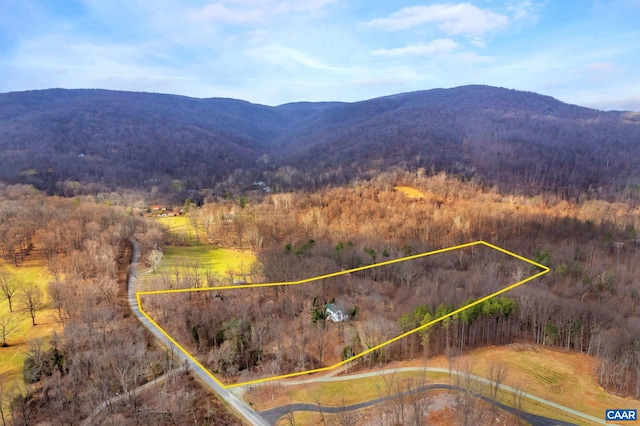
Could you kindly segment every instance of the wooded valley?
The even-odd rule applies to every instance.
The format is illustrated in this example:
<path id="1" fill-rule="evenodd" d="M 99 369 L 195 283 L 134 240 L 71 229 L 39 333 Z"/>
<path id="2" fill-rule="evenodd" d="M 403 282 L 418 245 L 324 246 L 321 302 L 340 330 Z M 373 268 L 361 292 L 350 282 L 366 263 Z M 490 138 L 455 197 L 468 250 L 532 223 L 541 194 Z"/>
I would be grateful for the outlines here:
<path id="1" fill-rule="evenodd" d="M 293 281 L 483 239 L 548 267 L 551 273 L 365 356 L 350 368 L 365 369 L 445 355 L 451 361 L 475 348 L 519 343 L 587 354 L 596 360 L 591 375 L 610 393 L 640 400 L 640 215 L 640 116 L 631 112 L 604 112 L 568 105 L 541 95 L 480 86 L 411 93 L 353 103 L 305 103 L 266 107 L 228 99 L 200 99 L 124 92 L 51 90 L 0 95 L 0 358 L 0 416 L 4 424 L 78 424 L 96 414 L 102 424 L 174 424 L 187 418 L 199 424 L 235 424 L 239 421 L 216 399 L 212 399 L 131 314 L 126 293 L 132 238 L 140 243 L 144 269 L 156 270 L 164 249 L 188 245 L 186 237 L 163 229 L 157 216 L 182 216 L 196 244 L 250 252 L 258 261 L 220 275 L 189 262 L 149 276 L 144 283 L 149 289 L 176 289 Z M 222 380 L 229 384 L 332 365 L 536 272 L 534 267 L 486 248 L 474 247 L 297 286 L 145 296 L 141 302 L 154 318 Z M 348 321 L 329 321 L 327 305 L 343 308 Z M 129 392 L 158 378 L 155 391 Z M 36 330 L 49 337 L 28 339 Z"/>

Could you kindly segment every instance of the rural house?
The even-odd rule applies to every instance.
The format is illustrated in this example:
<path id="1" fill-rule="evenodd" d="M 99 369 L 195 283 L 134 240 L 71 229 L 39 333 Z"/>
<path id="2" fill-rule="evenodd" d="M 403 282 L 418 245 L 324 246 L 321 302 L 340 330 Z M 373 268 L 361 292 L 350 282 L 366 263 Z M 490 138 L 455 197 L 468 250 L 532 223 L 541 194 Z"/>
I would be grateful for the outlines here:
<path id="1" fill-rule="evenodd" d="M 326 311 L 328 318 L 334 322 L 342 322 L 348 319 L 349 315 L 346 312 L 344 308 L 332 303 L 326 304 Z"/>

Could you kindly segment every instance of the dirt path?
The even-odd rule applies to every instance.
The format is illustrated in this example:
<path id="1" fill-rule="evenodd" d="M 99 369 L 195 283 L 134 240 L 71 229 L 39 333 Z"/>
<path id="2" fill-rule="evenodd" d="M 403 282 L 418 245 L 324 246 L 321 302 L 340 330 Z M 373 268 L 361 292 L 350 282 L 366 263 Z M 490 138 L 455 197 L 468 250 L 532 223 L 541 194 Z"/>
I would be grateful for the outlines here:
<path id="1" fill-rule="evenodd" d="M 85 419 L 80 425 L 83 426 L 88 426 L 92 424 L 94 419 L 100 412 L 106 408 L 119 402 L 127 398 L 135 396 L 147 389 L 157 385 L 163 382 L 173 374 L 179 371 L 179 369 L 174 369 L 155 379 L 124 394 L 114 397 L 109 400 L 102 403 L 92 412 L 90 416 Z"/>

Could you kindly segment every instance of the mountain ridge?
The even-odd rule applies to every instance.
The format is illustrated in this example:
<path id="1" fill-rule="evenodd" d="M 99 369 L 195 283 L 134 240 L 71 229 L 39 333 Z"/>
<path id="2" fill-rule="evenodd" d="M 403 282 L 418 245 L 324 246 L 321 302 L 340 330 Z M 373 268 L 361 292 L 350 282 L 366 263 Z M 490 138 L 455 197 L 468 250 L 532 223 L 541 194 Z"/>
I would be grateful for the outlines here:
<path id="1" fill-rule="evenodd" d="M 260 176 L 272 176 L 274 186 L 312 185 L 343 182 L 393 168 L 447 172 L 490 184 L 534 187 L 541 190 L 572 186 L 573 192 L 586 190 L 590 187 L 634 184 L 640 176 L 640 167 L 628 161 L 639 153 L 640 128 L 633 112 L 604 111 L 573 105 L 537 93 L 480 85 L 471 85 L 448 89 L 434 89 L 390 95 L 357 102 L 298 102 L 268 106 L 230 98 L 192 98 L 180 95 L 88 89 L 51 89 L 0 94 L 0 179 L 8 183 L 31 183 L 52 193 L 60 193 L 64 182 L 92 183 L 102 188 L 143 187 L 153 182 L 193 189 L 212 188 L 224 185 L 240 188 Z M 296 169 L 296 178 L 279 179 L 278 169 L 285 166 Z M 610 166 L 615 172 L 602 174 Z M 318 175 L 329 177 L 318 182 Z"/>

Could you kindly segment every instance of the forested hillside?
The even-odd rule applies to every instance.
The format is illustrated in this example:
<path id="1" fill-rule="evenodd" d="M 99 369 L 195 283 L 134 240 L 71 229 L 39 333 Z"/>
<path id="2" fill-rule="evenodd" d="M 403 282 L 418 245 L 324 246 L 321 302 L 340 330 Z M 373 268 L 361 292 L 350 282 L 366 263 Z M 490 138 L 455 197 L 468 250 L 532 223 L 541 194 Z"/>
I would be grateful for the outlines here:
<path id="1" fill-rule="evenodd" d="M 342 187 L 329 187 L 313 192 L 280 193 L 208 202 L 201 207 L 189 206 L 187 217 L 202 239 L 220 246 L 251 249 L 261 262 L 247 274 L 252 282 L 272 282 L 297 279 L 466 242 L 483 239 L 549 266 L 551 273 L 501 297 L 408 338 L 364 359 L 361 367 L 445 353 L 453 359 L 462 352 L 479 346 L 524 342 L 581 352 L 596 357 L 594 377 L 608 392 L 640 399 L 638 252 L 638 194 L 633 192 L 624 204 L 586 199 L 567 201 L 554 194 L 517 196 L 441 174 L 430 176 L 407 172 L 392 172 Z M 46 301 L 57 312 L 54 321 L 64 325 L 64 331 L 51 337 L 45 349 L 31 348 L 23 370 L 28 387 L 7 386 L 4 400 L 15 420 L 75 423 L 91 414 L 101 403 L 170 369 L 169 358 L 156 349 L 125 307 L 122 277 L 126 269 L 127 237 L 139 239 L 146 260 L 162 246 L 163 232 L 130 209 L 106 206 L 90 197 L 48 198 L 25 186 L 1 187 L 1 223 L 3 261 L 20 266 L 25 259 L 41 256 L 52 276 Z M 297 371 L 329 363 L 424 323 L 486 293 L 530 274 L 528 267 L 481 250 L 469 249 L 420 262 L 358 275 L 289 291 L 266 290 L 241 299 L 229 295 L 185 297 L 182 304 L 171 300 L 149 301 L 151 310 L 161 322 L 165 316 L 173 335 L 203 358 L 208 367 L 228 380 L 245 380 L 259 373 Z M 103 412 L 106 416 L 141 422 L 168 422 L 186 416 L 216 423 L 233 421 L 221 410 L 207 409 L 204 394 L 188 383 L 186 376 L 174 376 L 156 394 L 131 398 Z M 358 338 L 311 315 L 332 298 L 346 305 L 360 324 Z M 158 285 L 179 288 L 205 285 L 202 277 L 192 280 L 194 268 L 181 270 L 179 266 Z M 273 347 L 291 350 L 275 357 Z M 414 197 L 408 197 L 400 188 L 413 188 Z M 385 315 L 374 315 L 382 305 Z M 294 318 L 287 329 L 285 319 Z M 186 309 L 191 303 L 201 309 Z"/>
<path id="2" fill-rule="evenodd" d="M 30 183 L 51 193 L 70 195 L 126 188 L 153 190 L 183 198 L 189 189 L 215 194 L 236 193 L 250 187 L 253 181 L 263 181 L 273 189 L 316 188 L 329 184 L 344 184 L 355 178 L 370 178 L 380 171 L 402 168 L 413 172 L 423 168 L 429 175 L 441 171 L 527 195 L 551 190 L 568 199 L 590 191 L 612 199 L 640 182 L 640 164 L 635 160 L 640 154 L 640 114 L 629 112 L 604 112 L 566 104 L 552 98 L 531 93 L 481 86 L 468 86 L 451 89 L 440 89 L 395 95 L 354 103 L 297 103 L 271 107 L 229 99 L 198 99 L 168 95 L 97 90 L 49 90 L 0 94 L 0 179 L 10 183 Z"/>
<path id="3" fill-rule="evenodd" d="M 212 400 L 163 350 L 155 345 L 152 335 L 133 317 L 127 304 L 126 276 L 131 258 L 130 238 L 137 238 L 146 252 L 162 244 L 163 233 L 156 225 L 121 207 L 111 207 L 98 203 L 47 196 L 24 185 L 0 186 L 0 336 L 3 342 L 0 352 L 0 417 L 3 425 L 60 424 L 79 424 L 94 413 L 99 414 L 91 424 L 175 424 L 186 418 L 196 417 L 209 424 L 237 424 L 216 400 Z M 16 326 L 25 315 L 31 315 L 33 329 L 55 324 L 59 330 L 46 338 L 25 341 L 25 330 Z M 42 290 L 19 273 L 24 266 L 36 264 L 45 271 L 40 279 L 45 281 Z M 151 394 L 128 394 L 133 389 L 166 373 L 171 373 Z M 127 394 L 119 403 L 109 402 L 112 398 Z"/>
<path id="4" fill-rule="evenodd" d="M 485 240 L 549 266 L 552 273 L 431 328 L 425 334 L 411 336 L 368 361 L 384 362 L 444 353 L 453 357 L 469 348 L 520 341 L 587 353 L 597 358 L 594 374 L 601 386 L 614 393 L 640 398 L 639 316 L 640 312 L 638 214 L 637 203 L 609 203 L 601 200 L 565 201 L 552 194 L 530 197 L 504 194 L 442 175 L 424 178 L 410 173 L 390 173 L 354 186 L 326 189 L 312 193 L 275 194 L 240 208 L 237 200 L 208 203 L 190 213 L 194 225 L 205 231 L 206 239 L 220 245 L 248 248 L 257 252 L 262 268 L 251 271 L 251 281 L 280 282 L 300 279 L 471 241 Z M 473 300 L 532 274 L 531 269 L 477 248 L 452 253 L 394 267 L 355 274 L 305 287 L 260 292 L 244 297 L 220 293 L 224 300 L 184 297 L 181 304 L 158 299 L 150 306 L 159 318 L 171 318 L 165 325 L 220 375 L 231 380 L 252 378 L 262 368 L 277 374 L 317 367 L 342 351 L 355 354 L 402 331 L 408 331 Z M 314 321 L 313 310 L 333 298 L 350 310 L 356 307 L 359 339 L 330 335 Z M 188 269 L 173 281 L 157 283 L 160 288 L 184 288 L 194 286 Z M 409 198 L 394 186 L 407 184 L 422 193 L 422 197 Z M 275 357 L 269 353 L 270 347 L 293 348 Z M 339 342 L 337 354 L 327 342 Z M 189 309 L 189 304 L 199 305 L 201 309 Z M 242 346 L 229 344 L 241 340 Z"/>

